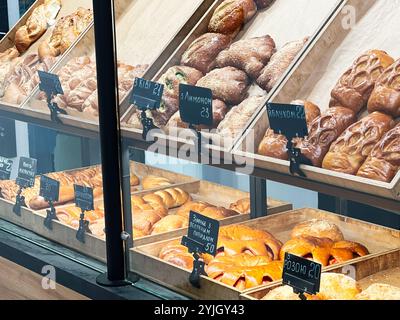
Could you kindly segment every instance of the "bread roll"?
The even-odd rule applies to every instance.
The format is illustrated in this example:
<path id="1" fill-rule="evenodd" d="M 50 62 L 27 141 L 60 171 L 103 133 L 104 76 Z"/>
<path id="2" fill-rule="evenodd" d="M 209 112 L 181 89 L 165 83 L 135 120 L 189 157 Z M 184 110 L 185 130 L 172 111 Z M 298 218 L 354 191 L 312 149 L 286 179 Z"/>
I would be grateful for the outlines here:
<path id="1" fill-rule="evenodd" d="M 309 127 L 309 136 L 295 143 L 295 147 L 300 149 L 303 156 L 310 160 L 313 165 L 317 167 L 321 167 L 323 160 L 331 145 L 348 127 L 356 121 L 355 113 L 351 110 L 343 107 L 338 107 L 334 108 L 331 108 L 326 111 L 319 117 L 313 121 Z"/>
<path id="2" fill-rule="evenodd" d="M 356 280 L 342 274 L 336 273 L 321 273 L 321 280 L 320 291 L 317 295 L 318 298 L 322 300 L 355 300 L 356 297 L 361 291 L 356 281 Z"/>
<path id="3" fill-rule="evenodd" d="M 28 50 L 32 43 L 33 43 L 43 35 L 46 31 L 50 22 L 55 19 L 59 12 L 61 7 L 61 0 L 45 0 L 44 3 L 38 6 L 34 9 L 24 25 L 19 28 L 16 32 L 15 37 L 15 45 L 18 50 L 21 54 Z"/>
<path id="4" fill-rule="evenodd" d="M 377 283 L 372 285 L 367 288 L 367 289 L 360 293 L 356 296 L 356 300 L 400 300 L 400 288 L 386 284 Z"/>
<path id="5" fill-rule="evenodd" d="M 380 112 L 375 112 L 364 118 L 350 127 L 332 144 L 330 149 L 323 161 L 322 168 L 354 175 L 355 175 L 370 154 L 375 145 L 379 142 L 383 135 L 389 131 L 394 125 L 393 118 Z"/>
<path id="6" fill-rule="evenodd" d="M 223 34 L 217 33 L 206 33 L 201 36 L 194 41 L 185 52 L 182 56 L 181 64 L 187 66 L 194 68 L 200 71 L 204 74 L 209 73 L 215 64 L 215 60 L 219 53 L 230 45 L 231 41 L 230 37 Z"/>
<path id="7" fill-rule="evenodd" d="M 368 110 L 370 113 L 378 111 L 388 114 L 396 118 L 400 116 L 400 59 L 399 59 L 385 70 L 380 77 L 376 80 L 376 85 L 372 93 L 368 102 Z"/>
<path id="8" fill-rule="evenodd" d="M 236 202 L 231 204 L 229 208 L 229 209 L 237 212 L 241 214 L 250 214 L 251 210 L 251 207 L 250 198 L 243 198 L 245 199 L 241 199 Z M 268 202 L 267 200 L 267 208 L 269 207 Z"/>
<path id="9" fill-rule="evenodd" d="M 291 238 L 296 238 L 304 236 L 309 236 L 323 238 L 328 238 L 335 242 L 344 240 L 343 234 L 337 225 L 325 220 L 312 219 L 312 220 L 307 221 L 300 223 L 294 227 L 291 233 Z"/>
<path id="10" fill-rule="evenodd" d="M 370 155 L 358 171 L 357 176 L 358 176 L 384 182 L 390 183 L 400 169 L 400 125 L 397 125 L 396 127 L 385 134 L 378 144 L 375 145 Z"/>
<path id="11" fill-rule="evenodd" d="M 339 106 L 348 108 L 352 110 L 356 113 L 360 112 L 366 106 L 378 78 L 394 61 L 386 52 L 379 50 L 370 50 L 359 57 L 340 79 L 331 93 L 332 98 L 330 104 L 331 107 L 335 107 Z"/>
<path id="12" fill-rule="evenodd" d="M 159 256 L 159 258 L 167 262 L 188 270 L 192 270 L 193 268 L 193 262 L 194 260 L 193 255 L 189 253 L 187 247 L 184 246 L 179 244 L 171 244 L 161 249 Z"/>
<path id="13" fill-rule="evenodd" d="M 255 14 L 257 10 L 256 5 L 253 0 L 224 0 L 216 9 L 209 23 L 208 28 L 209 32 L 219 33 L 232 36 L 232 38 L 235 37 L 245 23 L 251 19 Z"/>
<path id="14" fill-rule="evenodd" d="M 144 190 L 148 190 L 163 187 L 167 187 L 173 184 L 172 183 L 169 179 L 168 179 L 164 177 L 160 177 L 152 175 L 151 175 L 144 177 L 142 180 L 142 185 Z"/>
<path id="15" fill-rule="evenodd" d="M 188 227 L 189 222 L 188 218 L 182 217 L 184 216 L 173 215 L 169 215 L 163 218 L 155 224 L 154 225 L 151 231 L 151 235 L 159 234 L 168 232 Z"/>
<path id="16" fill-rule="evenodd" d="M 190 195 L 185 191 L 179 188 L 169 188 L 169 189 L 158 191 L 153 193 L 147 194 L 141 197 L 144 201 L 144 202 L 152 204 L 152 203 L 157 204 L 164 206 L 168 209 L 179 207 L 183 205 L 187 202 L 191 200 Z"/>
<path id="17" fill-rule="evenodd" d="M 234 216 L 239 214 L 237 212 L 220 207 L 217 207 L 207 203 L 199 201 L 192 201 L 188 202 L 184 205 L 177 211 L 177 215 L 183 216 L 188 218 L 191 210 L 192 211 L 208 217 L 219 220 Z"/>

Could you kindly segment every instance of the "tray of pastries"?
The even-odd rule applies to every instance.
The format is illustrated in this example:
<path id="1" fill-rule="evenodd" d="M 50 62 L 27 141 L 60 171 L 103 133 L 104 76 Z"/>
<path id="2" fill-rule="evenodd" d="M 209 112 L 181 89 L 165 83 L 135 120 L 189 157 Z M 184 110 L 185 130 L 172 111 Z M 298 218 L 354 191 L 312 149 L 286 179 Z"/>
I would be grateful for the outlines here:
<path id="1" fill-rule="evenodd" d="M 182 3 L 176 0 L 167 2 L 154 0 L 149 1 L 145 0 L 134 1 L 124 0 L 115 1 L 118 71 L 118 89 L 120 102 L 129 96 L 135 77 L 142 77 L 149 66 L 171 39 L 177 34 L 189 17 L 203 13 L 208 0 L 192 0 Z M 83 35 L 79 41 L 51 71 L 59 76 L 65 95 L 58 95 L 54 100 L 60 108 L 66 111 L 67 115 L 60 117 L 64 124 L 94 131 L 98 131 L 98 101 L 95 50 L 94 28 L 92 27 Z M 44 94 L 37 89 L 24 106 L 24 112 L 47 120 L 49 112 Z M 150 19 L 151 15 L 158 15 L 157 23 Z M 126 107 L 121 104 L 121 115 L 126 111 Z M 132 43 L 136 47 L 133 50 Z"/>
<path id="2" fill-rule="evenodd" d="M 275 286 L 281 280 L 283 268 L 283 258 L 286 252 L 299 255 L 322 264 L 325 271 L 377 255 L 388 253 L 400 248 L 400 232 L 390 229 L 315 209 L 300 209 L 228 226 L 221 227 L 218 242 L 217 254 L 215 258 L 208 255 L 201 255 L 206 265 L 205 269 L 207 276 L 202 276 L 200 289 L 192 287 L 188 279 L 193 266 L 193 256 L 181 244 L 181 238 L 174 239 L 137 247 L 131 250 L 131 270 L 143 276 L 188 296 L 199 299 L 239 299 L 240 295 L 263 286 Z"/>
<path id="3" fill-rule="evenodd" d="M 0 104 L 3 109 L 12 110 L 21 106 L 37 88 L 39 83 L 38 70 L 47 72 L 51 72 L 57 63 L 62 60 L 64 55 L 93 24 L 92 2 L 88 0 L 37 0 L 26 13 L 0 42 Z"/>
<path id="4" fill-rule="evenodd" d="M 335 267 L 327 272 L 322 273 L 320 291 L 315 295 L 306 294 L 307 300 L 400 300 L 400 250 L 394 250 L 388 253 L 373 255 L 374 256 L 359 259 L 351 264 L 339 267 Z M 300 300 L 299 295 L 295 294 L 292 288 L 281 284 L 276 285 L 249 291 L 242 295 L 241 299 L 248 300 Z"/>
<path id="5" fill-rule="evenodd" d="M 313 41 L 303 57 L 299 60 L 271 98 L 269 102 L 282 103 L 304 104 L 307 117 L 308 137 L 292 141 L 309 163 L 301 168 L 309 179 L 388 198 L 400 199 L 400 128 L 399 124 L 400 96 L 400 48 L 395 41 L 400 34 L 396 14 L 400 13 L 399 1 L 360 1 L 346 0 L 332 17 L 320 35 Z M 250 129 L 234 148 L 234 153 L 254 160 L 257 167 L 289 174 L 289 167 L 286 138 L 273 132 L 269 127 L 267 113 L 265 109 L 256 116 Z M 349 6 L 354 7 L 357 17 L 351 29 L 344 21 L 352 15 L 348 10 Z M 371 26 L 379 26 L 380 33 L 376 34 Z M 381 17 L 385 17 L 385 24 L 381 24 Z"/>
<path id="6" fill-rule="evenodd" d="M 152 65 L 144 77 L 163 83 L 165 88 L 160 109 L 148 112 L 147 116 L 164 132 L 158 135 L 184 143 L 191 134 L 186 123 L 182 122 L 179 112 L 179 84 L 188 84 L 211 89 L 213 93 L 213 116 L 214 122 L 211 127 L 199 127 L 198 129 L 210 131 L 206 135 L 217 150 L 223 149 L 230 150 L 236 140 L 246 128 L 251 118 L 265 102 L 282 77 L 306 46 L 308 40 L 321 26 L 336 7 L 339 1 L 331 0 L 322 2 L 317 0 L 306 0 L 292 1 L 288 0 L 264 1 L 242 0 L 216 0 L 185 39 L 168 58 L 163 67 L 158 69 Z M 131 107 L 123 118 L 123 126 L 129 136 L 140 139 L 142 130 L 141 114 L 135 106 Z M 170 53 L 166 52 L 159 57 L 163 59 Z"/>

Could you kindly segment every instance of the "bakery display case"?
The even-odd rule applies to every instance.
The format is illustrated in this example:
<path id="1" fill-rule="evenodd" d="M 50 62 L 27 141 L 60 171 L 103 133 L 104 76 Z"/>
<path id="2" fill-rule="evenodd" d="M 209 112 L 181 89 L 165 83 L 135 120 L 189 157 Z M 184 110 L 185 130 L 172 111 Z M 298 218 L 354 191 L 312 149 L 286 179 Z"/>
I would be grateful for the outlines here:
<path id="1" fill-rule="evenodd" d="M 37 0 L 0 43 L 0 116 L 66 133 L 81 141 L 82 165 L 68 165 L 71 157 L 68 144 L 58 145 L 66 167 L 74 170 L 50 169 L 33 177 L 36 185 L 20 190 L 14 176 L 18 158 L 30 154 L 18 148 L 12 177 L 0 181 L 0 254 L 3 231 L 47 250 L 48 257 L 72 260 L 102 274 L 96 279 L 99 286 L 127 286 L 137 291 L 135 297 L 211 300 L 290 300 L 300 298 L 290 287 L 282 286 L 286 253 L 320 264 L 322 268 L 320 293 L 306 296 L 309 300 L 354 299 L 399 299 L 400 224 L 398 147 L 399 141 L 398 108 L 397 15 L 400 0 L 192 0 L 188 1 L 132 0 L 87 1 Z M 271 131 L 266 110 L 269 102 L 304 105 L 309 135 L 294 142 L 311 164 L 300 166 L 306 177 L 290 175 L 286 138 Z M 191 126 L 180 118 L 180 84 L 212 90 L 212 126 L 199 125 Z M 218 227 L 215 255 L 201 253 L 182 245 L 182 238 L 190 246 L 195 213 Z M 143 111 L 131 104 L 138 78 L 163 85 L 160 108 Z M 367 215 L 360 220 L 352 218 L 342 204 L 349 199 L 392 211 L 391 228 L 372 223 Z M 37 71 L 46 71 L 59 81 L 64 92 L 51 99 L 63 113 L 52 118 Z M 268 183 L 267 180 L 334 196 L 337 205 L 327 212 L 320 209 L 320 204 L 298 206 L 305 194 L 304 190 Z M 45 201 L 40 187 L 43 175 L 60 183 L 58 201 Z M 74 184 L 93 192 L 93 208 L 83 210 Z M 160 130 L 153 137 L 155 141 L 144 139 L 142 123 L 149 120 Z M 194 135 L 201 130 L 208 141 L 203 149 L 195 151 L 197 157 L 187 157 L 199 136 Z M 92 145 L 100 141 L 101 159 L 84 164 L 84 154 L 100 152 Z M 200 261 L 205 270 L 197 282 L 192 279 Z M 21 195 L 25 198 L 19 214 L 15 213 L 14 205 Z M 84 275 L 78 272 L 70 285 L 83 281 Z M 4 172 L 5 158 L 0 157 L 0 178 Z"/>

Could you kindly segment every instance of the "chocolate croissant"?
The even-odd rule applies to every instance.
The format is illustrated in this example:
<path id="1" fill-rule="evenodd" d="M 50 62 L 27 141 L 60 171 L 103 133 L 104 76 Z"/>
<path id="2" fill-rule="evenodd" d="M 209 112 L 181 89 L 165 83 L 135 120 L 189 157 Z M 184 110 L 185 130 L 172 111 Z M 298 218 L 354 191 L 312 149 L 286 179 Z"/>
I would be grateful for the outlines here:
<path id="1" fill-rule="evenodd" d="M 366 106 L 378 78 L 394 61 L 386 52 L 378 50 L 370 50 L 359 57 L 347 71 L 342 76 L 331 93 L 331 98 L 330 107 L 342 106 L 350 109 L 357 113 L 361 111 Z"/>

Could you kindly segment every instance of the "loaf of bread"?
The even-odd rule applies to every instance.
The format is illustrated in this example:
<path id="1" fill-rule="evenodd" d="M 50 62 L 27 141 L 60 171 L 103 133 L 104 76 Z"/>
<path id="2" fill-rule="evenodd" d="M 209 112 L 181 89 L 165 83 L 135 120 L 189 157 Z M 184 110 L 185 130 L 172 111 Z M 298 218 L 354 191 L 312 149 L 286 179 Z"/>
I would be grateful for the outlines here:
<path id="1" fill-rule="evenodd" d="M 15 45 L 18 50 L 21 54 L 28 50 L 29 47 L 45 33 L 47 29 L 49 24 L 56 18 L 61 8 L 61 0 L 45 0 L 42 4 L 38 6 L 34 9 L 24 25 L 23 25 L 16 31 L 15 38 Z"/>
<path id="2" fill-rule="evenodd" d="M 253 0 L 224 0 L 216 9 L 209 23 L 208 28 L 209 32 L 219 33 L 229 35 L 233 38 L 236 36 L 244 24 L 250 20 L 255 14 L 257 10 L 256 5 Z"/>
<path id="3" fill-rule="evenodd" d="M 355 175 L 369 155 L 370 155 L 373 148 L 380 140 L 384 134 L 388 132 L 394 125 L 392 117 L 379 112 L 374 112 L 351 126 L 332 144 L 330 149 L 323 161 L 322 168 L 354 175 Z"/>
<path id="4" fill-rule="evenodd" d="M 219 53 L 230 45 L 231 41 L 230 37 L 226 35 L 218 33 L 206 33 L 201 36 L 194 41 L 188 48 L 182 56 L 181 64 L 187 66 L 194 68 L 200 71 L 204 74 L 210 72 L 213 68 L 215 64 L 215 60 Z"/>
<path id="5" fill-rule="evenodd" d="M 372 93 L 368 102 L 368 111 L 371 113 L 377 111 L 383 112 L 388 114 L 396 118 L 400 116 L 400 59 L 399 59 L 385 70 L 379 78 L 377 79 L 375 87 Z"/>
<path id="6" fill-rule="evenodd" d="M 219 220 L 238 215 L 240 213 L 221 207 L 217 207 L 208 203 L 200 201 L 190 201 L 180 207 L 176 214 L 188 218 L 191 210 L 202 215 L 215 219 Z"/>
<path id="7" fill-rule="evenodd" d="M 234 43 L 227 49 L 220 52 L 216 59 L 216 63 L 219 68 L 230 66 L 240 69 L 246 72 L 249 77 L 256 79 L 260 76 L 261 70 L 267 65 L 275 51 L 275 42 L 268 34 L 266 36 L 240 40 Z"/>
<path id="8" fill-rule="evenodd" d="M 233 67 L 224 67 L 226 68 L 215 69 L 203 77 L 197 82 L 196 86 L 201 87 L 208 88 L 212 90 L 213 95 L 215 99 L 219 99 L 223 101 L 229 105 L 236 105 L 241 103 L 246 97 L 249 84 L 249 79 L 246 74 L 246 73 L 240 70 Z"/>
<path id="9" fill-rule="evenodd" d="M 154 225 L 151 231 L 151 235 L 154 235 L 168 232 L 176 230 L 183 228 L 187 228 L 189 224 L 189 219 L 185 217 L 176 215 L 168 215 L 156 223 Z"/>
<path id="10" fill-rule="evenodd" d="M 258 154 L 266 156 L 283 160 L 288 160 L 287 139 L 284 135 L 277 134 L 270 128 L 266 131 L 265 135 L 258 148 Z M 306 116 L 306 121 L 309 127 L 314 120 L 320 116 L 320 108 L 311 102 L 307 101 L 301 101 L 297 100 L 290 103 L 296 105 L 304 105 Z"/>
<path id="11" fill-rule="evenodd" d="M 390 183 L 400 169 L 400 125 L 397 126 L 384 135 L 378 144 L 376 144 L 371 153 L 359 170 L 357 176 L 384 182 Z"/>
<path id="12" fill-rule="evenodd" d="M 272 282 L 281 279 L 283 270 L 283 265 L 282 261 L 271 261 L 268 257 L 262 256 L 250 256 L 246 254 L 239 254 L 241 255 L 218 257 L 212 260 L 206 267 L 206 272 L 209 277 L 226 285 L 234 287 L 238 290 L 241 291 Z"/>
<path id="13" fill-rule="evenodd" d="M 278 81 L 289 67 L 295 58 L 303 48 L 307 42 L 308 38 L 302 39 L 304 40 L 290 42 L 286 44 L 273 55 L 270 61 L 264 69 L 262 70 L 260 75 L 257 80 L 258 85 L 263 89 L 269 92 L 274 88 Z"/>
<path id="14" fill-rule="evenodd" d="M 309 127 L 309 136 L 295 143 L 295 147 L 300 149 L 303 156 L 310 160 L 313 165 L 317 167 L 321 167 L 325 156 L 329 150 L 332 143 L 352 124 L 357 121 L 355 114 L 351 109 L 341 107 L 331 108 L 326 111 L 319 117 L 314 120 Z"/>
<path id="15" fill-rule="evenodd" d="M 304 236 L 309 236 L 321 238 L 326 238 L 330 239 L 335 242 L 344 240 L 343 234 L 337 225 L 325 220 L 314 219 L 300 223 L 294 227 L 291 233 L 291 237 L 292 239 Z"/>
<path id="16" fill-rule="evenodd" d="M 386 52 L 378 50 L 370 50 L 359 57 L 340 79 L 331 93 L 332 98 L 330 104 L 331 107 L 335 107 L 339 106 L 348 108 L 352 110 L 356 113 L 360 112 L 366 106 L 378 78 L 394 61 Z"/>
<path id="17" fill-rule="evenodd" d="M 363 291 L 356 296 L 356 300 L 390 300 L 394 301 L 396 300 L 400 300 L 400 288 L 391 285 L 379 283 L 375 283 L 377 284 L 373 284 Z"/>
<path id="18" fill-rule="evenodd" d="M 159 191 L 141 196 L 136 195 L 131 197 L 132 203 L 135 204 L 145 204 L 145 203 L 158 205 L 166 207 L 167 209 L 171 209 L 179 207 L 183 205 L 187 202 L 191 200 L 190 195 L 185 191 L 179 188 L 171 188 Z"/>
<path id="19" fill-rule="evenodd" d="M 56 57 L 64 53 L 75 41 L 79 36 L 89 25 L 93 19 L 93 15 L 91 9 L 86 9 L 79 7 L 77 11 L 73 13 L 58 20 L 56 25 L 50 38 L 47 39 L 40 44 L 38 51 L 40 58 L 43 59 L 48 56 Z"/>
<path id="20" fill-rule="evenodd" d="M 139 203 L 132 201 L 132 210 L 133 228 L 141 235 L 145 236 L 150 235 L 152 229 L 155 224 L 168 215 L 168 209 L 161 205 L 152 203 Z M 138 236 L 138 234 L 135 235 Z"/>
<path id="21" fill-rule="evenodd" d="M 173 184 L 173 182 L 168 179 L 164 177 L 160 177 L 152 175 L 148 175 L 142 179 L 142 186 L 144 190 L 148 190 L 157 188 L 166 187 L 167 187 Z"/>

